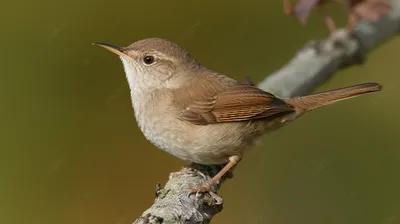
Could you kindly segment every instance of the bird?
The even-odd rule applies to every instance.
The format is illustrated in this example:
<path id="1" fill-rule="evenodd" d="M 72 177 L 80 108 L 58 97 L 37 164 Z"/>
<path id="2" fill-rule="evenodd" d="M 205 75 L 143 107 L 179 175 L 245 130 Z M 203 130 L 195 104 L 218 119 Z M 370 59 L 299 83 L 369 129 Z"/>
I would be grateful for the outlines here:
<path id="1" fill-rule="evenodd" d="M 226 164 L 214 177 L 198 186 L 190 188 L 189 194 L 210 191 L 220 178 L 241 160 L 245 152 L 256 144 L 264 135 L 280 128 L 315 109 L 338 101 L 381 90 L 382 86 L 378 83 L 370 82 L 309 95 L 290 98 L 281 98 L 263 90 L 252 84 L 246 83 L 241 83 L 230 77 L 207 68 L 199 63 L 188 51 L 169 40 L 160 38 L 146 38 L 135 42 L 126 47 L 121 47 L 106 43 L 97 42 L 93 44 L 104 48 L 118 55 L 121 59 L 130 91 L 131 101 L 137 123 L 145 138 L 158 148 L 174 156 L 183 160 L 206 165 L 217 164 Z"/>

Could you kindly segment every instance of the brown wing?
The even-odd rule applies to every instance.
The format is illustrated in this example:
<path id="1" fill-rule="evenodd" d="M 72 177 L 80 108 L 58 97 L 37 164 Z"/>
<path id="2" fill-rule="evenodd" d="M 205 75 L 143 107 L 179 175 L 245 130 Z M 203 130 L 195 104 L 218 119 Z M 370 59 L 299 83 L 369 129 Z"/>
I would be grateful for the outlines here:
<path id="1" fill-rule="evenodd" d="M 203 125 L 208 124 L 226 122 L 246 121 L 256 119 L 264 118 L 281 113 L 286 112 L 294 111 L 293 107 L 282 100 L 269 93 L 263 91 L 254 86 L 246 84 L 238 84 L 220 92 L 213 97 L 208 98 L 196 101 L 187 106 L 187 107 L 183 112 L 181 118 L 190 122 Z"/>

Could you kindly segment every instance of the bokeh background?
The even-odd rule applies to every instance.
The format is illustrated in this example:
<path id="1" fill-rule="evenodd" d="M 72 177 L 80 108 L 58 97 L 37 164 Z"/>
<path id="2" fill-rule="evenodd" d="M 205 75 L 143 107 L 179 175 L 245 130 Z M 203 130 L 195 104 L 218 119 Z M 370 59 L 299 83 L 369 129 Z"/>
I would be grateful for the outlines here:
<path id="1" fill-rule="evenodd" d="M 214 1 L 160 0 L 147 1 L 127 0 L 116 1 L 94 0 L 78 1 L 23 0 L 19 1 L 3 1 L 0 10 L 0 78 L 1 124 L 0 133 L 0 223 L 15 224 L 130 224 L 153 202 L 156 182 L 165 183 L 170 172 L 179 170 L 186 163 L 152 146 L 139 131 L 132 110 L 128 88 L 120 61 L 116 56 L 90 44 L 99 41 L 125 46 L 139 39 L 153 36 L 167 38 L 186 48 L 204 65 L 242 81 L 249 75 L 257 82 L 286 64 L 308 40 L 325 38 L 328 33 L 320 14 L 313 12 L 307 26 L 300 26 L 294 19 L 283 14 L 281 0 L 269 1 L 253 0 L 232 2 L 227 0 Z M 322 108 L 284 128 L 265 137 L 264 144 L 250 151 L 235 171 L 235 178 L 226 182 L 220 192 L 225 200 L 223 212 L 214 217 L 213 223 L 381 224 L 400 223 L 400 137 L 399 65 L 400 38 L 392 38 L 371 53 L 364 65 L 350 68 L 339 72 L 316 90 L 325 90 L 368 81 L 376 81 L 384 84 L 384 91 Z M 342 27 L 347 19 L 341 7 L 331 6 L 327 8 Z"/>

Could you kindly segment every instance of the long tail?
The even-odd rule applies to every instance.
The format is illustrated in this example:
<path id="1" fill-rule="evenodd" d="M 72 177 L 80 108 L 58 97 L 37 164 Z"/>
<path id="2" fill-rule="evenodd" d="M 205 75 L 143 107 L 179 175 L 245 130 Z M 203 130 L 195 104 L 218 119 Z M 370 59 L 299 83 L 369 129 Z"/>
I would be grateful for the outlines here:
<path id="1" fill-rule="evenodd" d="M 317 108 L 343 100 L 348 99 L 368 93 L 379 91 L 383 88 L 379 83 L 364 83 L 356 85 L 337 89 L 318 93 L 300 97 L 290 98 L 284 99 L 287 103 L 292 104 L 296 108 L 304 112 L 310 111 Z"/>

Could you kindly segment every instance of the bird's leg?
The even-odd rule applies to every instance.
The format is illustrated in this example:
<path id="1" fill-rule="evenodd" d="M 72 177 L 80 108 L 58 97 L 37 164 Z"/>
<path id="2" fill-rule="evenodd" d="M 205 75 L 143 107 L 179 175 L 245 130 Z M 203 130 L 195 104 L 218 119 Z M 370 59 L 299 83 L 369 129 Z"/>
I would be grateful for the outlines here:
<path id="1" fill-rule="evenodd" d="M 222 176 L 226 173 L 235 165 L 240 161 L 240 157 L 236 155 L 235 156 L 231 156 L 229 159 L 229 161 L 213 178 L 201 185 L 193 188 L 190 190 L 188 195 L 190 196 L 192 194 L 196 193 L 201 193 L 210 192 L 213 186 L 219 181 Z"/>

